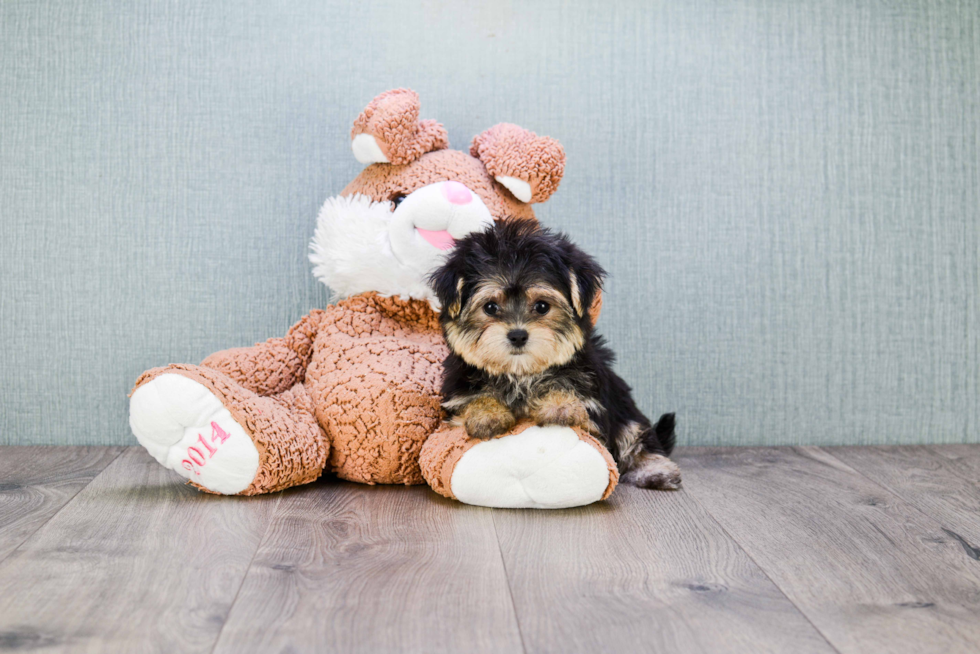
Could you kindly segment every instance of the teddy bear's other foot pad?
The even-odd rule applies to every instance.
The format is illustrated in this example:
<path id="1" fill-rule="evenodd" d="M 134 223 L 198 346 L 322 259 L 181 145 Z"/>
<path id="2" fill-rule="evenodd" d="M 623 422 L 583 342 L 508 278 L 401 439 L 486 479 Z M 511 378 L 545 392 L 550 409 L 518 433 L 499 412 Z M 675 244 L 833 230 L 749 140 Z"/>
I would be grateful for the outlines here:
<path id="1" fill-rule="evenodd" d="M 252 485 L 259 466 L 259 454 L 248 432 L 236 422 L 219 399 L 203 385 L 179 374 L 162 374 L 137 388 L 130 399 L 130 425 L 138 441 L 159 463 L 208 490 L 222 494 L 237 494 Z"/>
<path id="2" fill-rule="evenodd" d="M 562 508 L 589 504 L 602 498 L 610 482 L 610 473 L 605 459 L 595 448 L 580 439 L 573 429 L 560 426 L 531 426 L 519 433 L 479 443 L 469 448 L 456 465 L 451 482 L 452 493 L 463 503 L 502 508 Z"/>

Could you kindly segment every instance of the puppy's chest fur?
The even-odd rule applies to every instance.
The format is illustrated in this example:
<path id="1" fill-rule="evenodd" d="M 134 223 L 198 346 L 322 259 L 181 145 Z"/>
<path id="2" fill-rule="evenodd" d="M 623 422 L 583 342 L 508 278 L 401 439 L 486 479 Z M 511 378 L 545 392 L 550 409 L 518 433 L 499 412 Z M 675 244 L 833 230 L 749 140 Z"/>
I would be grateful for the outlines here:
<path id="1" fill-rule="evenodd" d="M 541 400 L 550 393 L 559 392 L 575 395 L 591 412 L 600 410 L 596 402 L 589 399 L 595 396 L 596 376 L 592 371 L 572 365 L 568 365 L 531 375 L 492 375 L 482 370 L 464 364 L 466 368 L 466 389 L 445 404 L 452 411 L 455 405 L 462 405 L 476 395 L 490 395 L 507 407 L 518 418 L 526 417 L 539 405 Z"/>

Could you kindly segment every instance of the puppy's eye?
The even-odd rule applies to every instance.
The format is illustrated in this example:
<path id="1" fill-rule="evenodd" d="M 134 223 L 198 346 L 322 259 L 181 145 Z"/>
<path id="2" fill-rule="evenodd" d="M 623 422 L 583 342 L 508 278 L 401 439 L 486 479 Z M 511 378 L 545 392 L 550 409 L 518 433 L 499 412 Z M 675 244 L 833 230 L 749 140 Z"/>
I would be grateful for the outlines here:
<path id="1" fill-rule="evenodd" d="M 499 305 L 494 302 L 488 302 L 484 305 L 483 309 L 486 314 L 490 316 L 496 315 L 499 311 Z"/>
<path id="2" fill-rule="evenodd" d="M 543 301 L 537 301 L 534 306 L 534 310 L 537 314 L 542 315 L 546 314 L 550 310 L 550 306 L 547 302 Z"/>
<path id="3" fill-rule="evenodd" d="M 407 195 L 401 194 L 396 194 L 391 197 L 391 201 L 393 206 L 393 210 L 397 208 L 405 199 Z"/>

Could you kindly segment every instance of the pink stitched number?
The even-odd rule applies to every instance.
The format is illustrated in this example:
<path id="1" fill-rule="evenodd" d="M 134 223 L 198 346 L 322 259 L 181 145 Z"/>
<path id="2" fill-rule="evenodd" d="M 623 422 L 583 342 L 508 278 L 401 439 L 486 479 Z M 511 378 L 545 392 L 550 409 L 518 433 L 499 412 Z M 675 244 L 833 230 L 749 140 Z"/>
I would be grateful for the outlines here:
<path id="1" fill-rule="evenodd" d="M 189 447 L 187 451 L 189 459 L 199 466 L 203 466 L 205 464 L 205 460 L 202 452 L 198 448 L 194 447 Z M 196 453 L 196 457 L 191 453 Z"/>
<path id="2" fill-rule="evenodd" d="M 213 457 L 217 450 L 206 441 L 205 440 L 202 434 L 199 434 L 199 440 L 202 445 L 206 448 L 208 452 L 209 458 Z"/>
<path id="3" fill-rule="evenodd" d="M 216 439 L 220 439 L 219 445 L 224 443 L 231 435 L 224 431 L 216 422 L 212 421 L 211 423 L 212 429 L 212 442 L 216 442 Z"/>
<path id="4" fill-rule="evenodd" d="M 216 442 L 218 446 L 223 444 L 231 435 L 222 429 L 216 422 L 212 421 L 211 424 L 212 429 L 211 442 L 210 443 L 199 432 L 198 439 L 208 453 L 206 458 L 200 448 L 196 447 L 189 447 L 187 450 L 187 458 L 181 461 L 181 465 L 186 469 L 193 472 L 197 475 L 201 474 L 197 467 L 204 466 L 207 460 L 213 457 L 217 451 L 217 448 L 210 444 Z"/>

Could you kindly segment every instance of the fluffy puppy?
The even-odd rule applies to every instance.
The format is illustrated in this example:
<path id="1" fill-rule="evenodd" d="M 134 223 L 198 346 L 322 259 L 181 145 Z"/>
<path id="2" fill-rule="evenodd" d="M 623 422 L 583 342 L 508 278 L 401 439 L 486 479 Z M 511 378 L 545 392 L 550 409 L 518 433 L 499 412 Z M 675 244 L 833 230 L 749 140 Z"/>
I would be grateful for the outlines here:
<path id="1" fill-rule="evenodd" d="M 595 332 L 588 311 L 599 292 L 605 272 L 594 259 L 573 245 L 566 236 L 542 228 L 531 221 L 507 220 L 458 241 L 445 263 L 429 279 L 442 305 L 440 320 L 451 352 L 446 361 L 442 391 L 445 410 L 475 438 L 487 439 L 510 430 L 520 418 L 530 417 L 539 425 L 581 426 L 602 439 L 617 462 L 623 481 L 647 488 L 672 489 L 680 487 L 680 470 L 668 457 L 674 445 L 674 414 L 664 414 L 654 426 L 636 407 L 628 385 L 610 368 L 615 356 Z"/>

